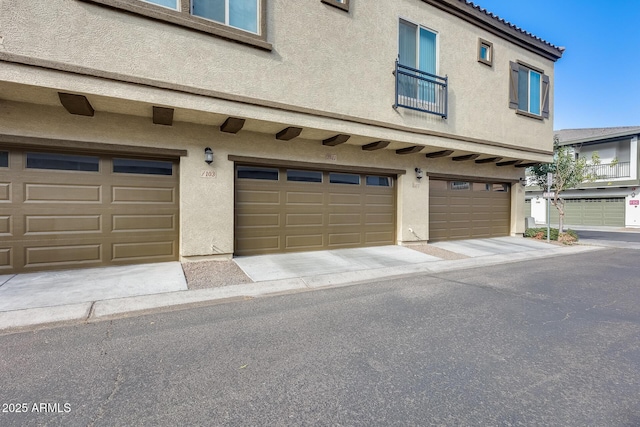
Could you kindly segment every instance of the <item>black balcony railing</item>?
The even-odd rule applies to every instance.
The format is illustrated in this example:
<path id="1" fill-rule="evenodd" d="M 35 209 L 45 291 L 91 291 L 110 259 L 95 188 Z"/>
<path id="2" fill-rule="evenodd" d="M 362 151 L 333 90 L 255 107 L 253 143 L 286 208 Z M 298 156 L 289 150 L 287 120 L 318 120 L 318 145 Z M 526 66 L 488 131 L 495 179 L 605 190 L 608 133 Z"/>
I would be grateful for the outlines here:
<path id="1" fill-rule="evenodd" d="M 612 163 L 593 165 L 588 165 L 588 172 L 593 175 L 597 179 L 606 179 L 621 178 L 630 177 L 630 162 L 618 162 L 616 163 Z"/>
<path id="2" fill-rule="evenodd" d="M 396 79 L 395 102 L 394 108 L 401 107 L 437 115 L 446 119 L 448 114 L 448 78 L 435 75 L 413 68 L 402 65 L 396 60 L 396 64 L 395 75 Z"/>

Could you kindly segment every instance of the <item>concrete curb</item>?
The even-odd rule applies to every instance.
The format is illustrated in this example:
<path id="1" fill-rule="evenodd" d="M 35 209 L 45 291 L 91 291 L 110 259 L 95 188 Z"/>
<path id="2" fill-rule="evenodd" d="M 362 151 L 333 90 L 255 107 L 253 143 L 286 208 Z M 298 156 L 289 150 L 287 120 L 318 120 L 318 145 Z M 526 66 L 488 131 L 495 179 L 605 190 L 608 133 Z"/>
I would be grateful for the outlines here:
<path id="1" fill-rule="evenodd" d="M 62 322 L 89 322 L 121 317 L 127 314 L 134 315 L 152 311 L 241 298 L 260 297 L 300 291 L 358 284 L 417 274 L 433 274 L 501 264 L 547 258 L 562 255 L 569 255 L 605 249 L 599 246 L 577 246 L 560 247 L 542 251 L 528 251 L 497 255 L 490 255 L 464 259 L 436 261 L 402 266 L 357 271 L 254 283 L 209 289 L 191 290 L 105 300 L 69 305 L 0 312 L 0 331 L 5 332 L 31 327 L 58 324 Z"/>
<path id="2" fill-rule="evenodd" d="M 0 312 L 0 331 L 7 329 L 11 329 L 48 324 L 53 324 L 72 321 L 84 320 L 89 317 L 91 308 L 93 304 L 91 301 L 86 303 L 72 304 L 68 305 L 48 307 L 35 308 L 20 310 Z"/>

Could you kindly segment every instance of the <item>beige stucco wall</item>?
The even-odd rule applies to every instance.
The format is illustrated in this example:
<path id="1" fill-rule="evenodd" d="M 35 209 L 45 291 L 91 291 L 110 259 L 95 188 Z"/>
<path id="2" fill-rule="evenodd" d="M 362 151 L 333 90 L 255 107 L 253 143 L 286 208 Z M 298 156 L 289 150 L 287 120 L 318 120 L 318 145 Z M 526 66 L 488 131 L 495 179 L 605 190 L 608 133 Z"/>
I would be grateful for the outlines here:
<path id="1" fill-rule="evenodd" d="M 72 116 L 60 107 L 0 101 L 0 134 L 5 133 L 48 138 L 66 139 L 154 147 L 187 149 L 188 155 L 180 160 L 180 254 L 185 257 L 220 255 L 230 255 L 233 251 L 234 174 L 232 162 L 228 160 L 228 155 L 236 155 L 319 163 L 400 169 L 407 171 L 398 179 L 398 242 L 422 241 L 428 239 L 428 181 L 426 175 L 421 182 L 415 176 L 414 168 L 421 167 L 426 173 L 447 174 L 452 172 L 451 159 L 430 159 L 415 155 L 399 156 L 388 150 L 365 152 L 358 146 L 346 145 L 327 147 L 316 141 L 297 139 L 290 141 L 276 141 L 272 135 L 242 131 L 236 135 L 222 133 L 216 127 L 176 121 L 171 127 L 152 124 L 149 118 L 98 112 L 94 117 Z M 501 179 L 517 179 L 522 171 L 511 167 L 501 168 L 494 165 L 479 165 L 472 162 L 456 162 L 456 174 Z M 214 150 L 215 162 L 209 166 L 204 163 L 203 150 L 208 146 Z M 524 195 L 513 191 L 512 196 L 512 209 L 522 209 Z M 201 178 L 201 171 L 215 171 L 216 178 Z M 512 232 L 520 232 L 512 224 Z"/>
<path id="2" fill-rule="evenodd" d="M 498 142 L 519 147 L 532 147 L 550 150 L 552 146 L 552 120 L 541 121 L 517 115 L 508 106 L 508 61 L 521 60 L 544 70 L 553 83 L 553 63 L 418 0 L 377 1 L 367 0 L 354 1 L 349 14 L 316 1 L 267 1 L 267 40 L 273 44 L 273 51 L 269 52 L 225 40 L 191 30 L 76 0 L 0 0 L 1 51 L 134 76 L 314 109 Z M 438 73 L 449 77 L 450 114 L 447 120 L 421 113 L 392 109 L 394 90 L 393 65 L 397 54 L 399 16 L 438 31 L 439 39 Z M 490 68 L 477 62 L 477 42 L 479 36 L 494 43 L 494 66 Z"/>

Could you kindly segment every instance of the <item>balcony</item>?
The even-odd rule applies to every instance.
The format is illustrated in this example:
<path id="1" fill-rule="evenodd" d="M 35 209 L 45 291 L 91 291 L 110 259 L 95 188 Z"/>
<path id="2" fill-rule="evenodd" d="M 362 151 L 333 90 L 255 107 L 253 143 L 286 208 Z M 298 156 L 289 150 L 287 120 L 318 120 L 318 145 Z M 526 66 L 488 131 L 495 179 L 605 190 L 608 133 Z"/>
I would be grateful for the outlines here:
<path id="1" fill-rule="evenodd" d="M 394 109 L 400 107 L 436 115 L 446 119 L 448 112 L 448 78 L 435 75 L 413 68 L 402 65 L 396 60 L 395 69 L 395 78 L 396 82 L 395 93 L 395 100 Z"/>
<path id="2" fill-rule="evenodd" d="M 588 165 L 588 172 L 594 176 L 595 176 L 597 180 L 602 180 L 620 178 L 631 178 L 630 169 L 630 162 L 618 162 L 616 163 L 612 163 L 593 165 Z"/>

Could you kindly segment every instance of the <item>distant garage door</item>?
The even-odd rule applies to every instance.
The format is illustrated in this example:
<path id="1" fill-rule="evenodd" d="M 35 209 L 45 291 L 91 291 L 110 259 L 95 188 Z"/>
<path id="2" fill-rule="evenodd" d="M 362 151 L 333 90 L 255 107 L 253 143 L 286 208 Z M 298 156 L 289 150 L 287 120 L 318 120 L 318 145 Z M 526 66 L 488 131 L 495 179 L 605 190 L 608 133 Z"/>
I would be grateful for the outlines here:
<path id="1" fill-rule="evenodd" d="M 577 226 L 581 225 L 590 226 L 608 226 L 623 227 L 625 224 L 625 198 L 589 198 L 585 199 L 565 199 L 565 213 L 564 224 L 568 226 Z M 558 223 L 558 211 L 553 205 L 551 208 L 551 221 L 554 225 Z"/>
<path id="2" fill-rule="evenodd" d="M 0 274 L 53 269 L 103 266 L 178 260 L 178 165 L 176 161 L 143 159 L 102 155 L 13 150 L 0 152 Z"/>
<path id="3" fill-rule="evenodd" d="M 430 179 L 429 210 L 429 241 L 435 241 L 506 236 L 510 234 L 510 183 L 491 183 L 460 181 L 449 181 Z"/>
<path id="4" fill-rule="evenodd" d="M 395 243 L 395 177 L 376 174 L 338 172 L 279 167 L 244 166 L 239 164 L 236 168 L 235 193 L 235 255 L 245 255 L 386 245 Z"/>

